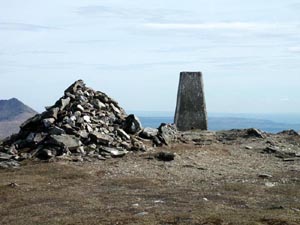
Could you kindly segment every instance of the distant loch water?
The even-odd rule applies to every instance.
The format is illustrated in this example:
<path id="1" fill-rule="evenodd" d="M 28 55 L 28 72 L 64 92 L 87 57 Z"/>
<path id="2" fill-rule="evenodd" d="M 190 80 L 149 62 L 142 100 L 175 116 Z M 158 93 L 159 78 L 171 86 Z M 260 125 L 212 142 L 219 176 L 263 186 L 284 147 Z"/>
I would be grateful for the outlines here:
<path id="1" fill-rule="evenodd" d="M 209 130 L 215 131 L 220 130 L 241 129 L 254 127 L 270 133 L 276 133 L 285 130 L 293 129 L 300 132 L 300 115 L 292 114 L 254 114 L 213 114 L 210 116 L 208 116 L 208 124 Z M 174 117 L 167 112 L 165 116 L 161 116 L 162 113 L 153 112 L 155 113 L 146 112 L 138 112 L 134 114 L 136 114 L 140 119 L 142 123 L 143 127 L 151 127 L 156 128 L 162 123 L 173 123 Z"/>

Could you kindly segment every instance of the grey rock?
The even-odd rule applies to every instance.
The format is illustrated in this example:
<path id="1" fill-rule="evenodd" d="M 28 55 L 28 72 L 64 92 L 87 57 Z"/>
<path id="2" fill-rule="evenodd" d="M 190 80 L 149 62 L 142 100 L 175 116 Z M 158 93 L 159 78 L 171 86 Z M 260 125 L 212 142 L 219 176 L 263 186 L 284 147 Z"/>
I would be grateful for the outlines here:
<path id="1" fill-rule="evenodd" d="M 107 117 L 107 119 L 108 123 L 112 124 L 116 123 L 114 122 L 117 121 L 117 117 L 113 114 L 109 114 Z"/>
<path id="2" fill-rule="evenodd" d="M 90 144 L 88 147 L 91 149 L 95 150 L 96 148 L 97 150 L 97 145 L 95 144 Z"/>
<path id="3" fill-rule="evenodd" d="M 89 135 L 89 133 L 85 130 L 80 130 L 79 132 L 78 130 L 78 135 L 82 138 L 87 139 Z"/>
<path id="4" fill-rule="evenodd" d="M 7 151 L 7 153 L 12 155 L 16 155 L 18 152 L 16 149 L 15 145 L 11 145 Z"/>
<path id="5" fill-rule="evenodd" d="M 101 149 L 101 150 L 106 152 L 110 154 L 113 157 L 122 157 L 126 155 L 127 151 L 125 150 L 121 150 L 113 148 L 107 147 L 102 146 Z"/>
<path id="6" fill-rule="evenodd" d="M 268 179 L 274 177 L 272 175 L 268 174 L 259 174 L 258 177 L 264 179 Z"/>
<path id="7" fill-rule="evenodd" d="M 111 132 L 115 131 L 114 130 L 114 127 L 110 127 L 112 126 L 108 127 L 108 131 Z"/>
<path id="8" fill-rule="evenodd" d="M 83 156 L 73 156 L 72 159 L 73 162 L 82 162 L 85 160 L 81 157 Z"/>
<path id="9" fill-rule="evenodd" d="M 47 135 L 48 134 L 42 133 L 36 133 L 34 138 L 33 141 L 35 143 L 39 143 L 43 141 Z"/>
<path id="10" fill-rule="evenodd" d="M 81 89 L 78 89 L 76 92 L 77 96 L 81 97 L 84 93 L 83 92 Z"/>
<path id="11" fill-rule="evenodd" d="M 44 149 L 40 149 L 36 155 L 39 159 L 44 160 L 48 160 L 54 157 L 55 156 L 55 152 L 54 154 L 53 151 L 49 149 L 43 148 Z"/>
<path id="12" fill-rule="evenodd" d="M 53 107 L 51 108 L 50 108 L 45 112 L 42 114 L 42 117 L 45 118 L 52 118 L 57 119 L 58 115 L 59 109 L 58 107 Z"/>
<path id="13" fill-rule="evenodd" d="M 91 134 L 90 132 L 90 137 L 93 142 L 96 143 L 107 145 L 112 142 L 113 142 L 113 138 L 111 136 L 104 134 L 103 134 L 99 132 L 92 132 Z"/>
<path id="14" fill-rule="evenodd" d="M 72 161 L 72 156 L 67 154 L 62 154 L 64 155 L 56 156 L 56 159 L 67 161 Z"/>
<path id="15" fill-rule="evenodd" d="M 142 212 L 135 214 L 135 216 L 145 216 L 149 214 L 148 212 Z"/>
<path id="16" fill-rule="evenodd" d="M 153 142 L 154 146 L 162 146 L 163 144 L 159 138 L 160 137 L 154 136 L 153 138 Z"/>
<path id="17" fill-rule="evenodd" d="M 273 154 L 280 152 L 280 148 L 278 147 L 269 147 L 271 146 L 267 147 L 263 150 L 264 153 Z"/>
<path id="18" fill-rule="evenodd" d="M 41 118 L 43 117 L 39 114 L 38 114 L 33 117 L 27 120 L 23 123 L 21 125 L 21 127 L 20 125 L 21 130 L 24 130 L 38 127 L 41 123 Z"/>
<path id="19" fill-rule="evenodd" d="M 100 128 L 101 132 L 106 133 L 104 134 L 109 134 L 111 132 L 109 130 L 105 128 L 101 128 L 101 130 Z"/>
<path id="20" fill-rule="evenodd" d="M 21 160 L 32 158 L 31 153 L 24 153 L 22 152 L 18 154 L 17 158 L 14 159 Z"/>
<path id="21" fill-rule="evenodd" d="M 73 122 L 77 120 L 76 115 L 75 117 L 74 115 L 70 117 L 70 120 Z"/>
<path id="22" fill-rule="evenodd" d="M 269 188 L 273 188 L 273 187 L 277 186 L 277 183 L 271 182 L 267 182 L 266 181 L 265 186 Z"/>
<path id="23" fill-rule="evenodd" d="M 88 115 L 84 116 L 83 115 L 83 120 L 88 123 L 92 123 L 91 122 L 90 116 L 86 116 Z"/>
<path id="24" fill-rule="evenodd" d="M 299 136 L 299 133 L 294 130 L 290 129 L 292 130 L 285 130 L 281 132 L 277 133 L 280 135 L 284 135 L 295 136 Z"/>
<path id="25" fill-rule="evenodd" d="M 94 157 L 95 157 L 99 154 L 95 154 L 97 153 L 93 150 L 87 148 L 86 151 L 87 152 L 87 156 Z"/>
<path id="26" fill-rule="evenodd" d="M 97 94 L 97 98 L 107 106 L 105 107 L 109 106 L 107 104 L 109 101 L 108 97 L 104 94 L 99 92 Z"/>
<path id="27" fill-rule="evenodd" d="M 4 169 L 9 168 L 16 168 L 20 166 L 20 165 L 17 161 L 13 160 L 10 160 L 6 161 L 0 161 L 0 168 Z"/>
<path id="28" fill-rule="evenodd" d="M 77 152 L 82 153 L 80 154 L 85 155 L 86 154 L 85 150 L 83 146 L 79 146 L 81 147 L 77 148 Z"/>
<path id="29" fill-rule="evenodd" d="M 90 111 L 94 110 L 94 106 L 88 102 L 87 101 L 84 105 L 86 109 L 86 111 L 92 112 Z"/>
<path id="30" fill-rule="evenodd" d="M 47 143 L 53 144 L 62 147 L 67 147 L 70 151 L 75 150 L 82 145 L 81 141 L 76 137 L 74 135 L 70 135 L 64 134 L 62 135 L 50 135 L 50 136 L 47 141 Z"/>
<path id="31" fill-rule="evenodd" d="M 125 122 L 124 120 L 123 128 L 127 133 L 131 134 L 135 134 L 141 130 L 142 128 L 142 126 L 139 120 L 135 115 L 131 114 L 130 115 L 126 117 Z"/>
<path id="32" fill-rule="evenodd" d="M 273 146 L 269 147 L 271 146 L 264 148 L 262 152 L 265 153 L 270 154 L 274 154 L 275 157 L 283 159 L 285 161 L 295 161 L 297 156 L 298 155 L 294 152 L 291 152 L 285 151 L 281 149 L 280 148 L 275 146 Z M 292 160 L 289 160 L 290 159 Z"/>
<path id="33" fill-rule="evenodd" d="M 125 141 L 124 141 L 120 143 L 120 146 L 126 149 L 131 149 L 131 147 L 130 143 L 128 143 Z"/>
<path id="34" fill-rule="evenodd" d="M 104 160 L 102 161 L 106 160 L 106 158 L 100 155 L 98 155 L 95 157 L 99 160 Z"/>
<path id="35" fill-rule="evenodd" d="M 27 139 L 21 139 L 17 141 L 14 143 L 14 145 L 18 151 L 21 149 L 23 149 L 28 147 L 32 144 L 30 143 L 29 143 L 25 140 Z"/>
<path id="36" fill-rule="evenodd" d="M 85 85 L 83 81 L 81 80 L 79 80 L 75 82 L 69 87 L 65 90 L 65 93 L 68 93 L 75 94 L 79 88 L 83 88 Z"/>
<path id="37" fill-rule="evenodd" d="M 82 114 L 81 111 L 75 111 L 74 114 L 75 117 L 77 118 L 81 117 Z"/>
<path id="38" fill-rule="evenodd" d="M 27 136 L 26 141 L 29 142 L 34 142 L 34 139 L 36 134 L 32 132 Z"/>
<path id="39" fill-rule="evenodd" d="M 82 107 L 79 103 L 77 106 L 77 110 L 78 108 L 81 112 L 85 112 L 84 111 L 83 105 Z"/>
<path id="40" fill-rule="evenodd" d="M 48 128 L 49 127 L 53 125 L 55 121 L 55 119 L 53 118 L 45 118 L 47 119 L 43 119 L 43 123 L 44 127 Z"/>
<path id="41" fill-rule="evenodd" d="M 158 129 L 147 127 L 145 128 L 144 128 L 140 134 L 141 137 L 144 138 L 151 139 L 158 134 Z"/>
<path id="42" fill-rule="evenodd" d="M 30 153 L 24 153 L 27 154 L 27 158 L 32 158 L 36 156 L 38 152 L 42 149 L 42 147 L 38 147 L 30 151 Z"/>
<path id="43" fill-rule="evenodd" d="M 66 134 L 65 130 L 59 127 L 55 126 L 51 127 L 49 130 L 49 134 L 58 135 Z"/>
<path id="44" fill-rule="evenodd" d="M 94 131 L 92 127 L 90 125 L 86 125 L 86 130 L 87 128 L 88 133 L 92 133 Z"/>
<path id="45" fill-rule="evenodd" d="M 159 131 L 158 136 L 161 141 L 165 144 L 168 145 L 177 140 L 177 130 L 175 126 L 170 124 L 161 124 L 159 128 L 158 129 Z"/>
<path id="46" fill-rule="evenodd" d="M 89 97 L 91 95 L 88 91 L 84 91 L 84 95 Z"/>
<path id="47" fill-rule="evenodd" d="M 299 161 L 299 159 L 295 158 L 288 158 L 280 157 L 278 158 L 282 158 L 283 161 L 286 162 Z M 277 155 L 277 157 L 278 157 L 278 156 Z"/>
<path id="48" fill-rule="evenodd" d="M 73 118 L 65 117 L 63 120 L 64 123 L 70 125 L 71 127 L 75 127 L 75 126 L 76 122 L 75 124 L 76 117 L 75 120 L 73 116 Z"/>
<path id="49" fill-rule="evenodd" d="M 68 98 L 62 98 L 60 101 L 60 111 L 63 111 L 69 104 L 71 99 L 69 98 L 71 97 L 66 97 Z"/>
<path id="50" fill-rule="evenodd" d="M 62 124 L 62 128 L 65 130 L 66 134 L 76 134 L 76 132 L 72 126 L 68 124 L 64 124 L 63 126 Z"/>
<path id="51" fill-rule="evenodd" d="M 8 187 L 15 188 L 19 186 L 20 185 L 14 182 L 11 183 L 7 185 L 10 186 Z"/>
<path id="52" fill-rule="evenodd" d="M 68 92 L 67 93 L 66 91 L 65 96 L 69 97 L 74 100 L 76 97 L 76 96 Z"/>
<path id="53" fill-rule="evenodd" d="M 9 160 L 13 158 L 13 155 L 8 154 L 4 153 L 1 153 L 0 151 L 0 161 L 7 160 Z"/>
<path id="54" fill-rule="evenodd" d="M 253 128 L 249 128 L 251 129 L 247 129 L 247 136 L 260 138 L 266 138 L 265 134 L 261 131 L 259 129 Z"/>
<path id="55" fill-rule="evenodd" d="M 80 117 L 80 118 L 75 119 L 77 120 L 76 123 L 81 124 L 85 123 L 85 120 L 84 119 Z"/>
<path id="56" fill-rule="evenodd" d="M 130 136 L 122 129 L 117 129 L 117 132 L 120 137 L 124 140 L 130 140 Z"/>
<path id="57" fill-rule="evenodd" d="M 142 144 L 144 143 L 134 138 L 132 138 L 132 145 L 131 150 L 136 151 L 146 151 L 146 148 L 144 144 Z"/>
<path id="58" fill-rule="evenodd" d="M 80 96 L 81 103 L 82 102 L 88 102 L 88 99 L 84 96 Z"/>
<path id="59" fill-rule="evenodd" d="M 104 103 L 103 103 L 98 99 L 94 99 L 93 102 L 93 104 L 96 108 L 102 110 L 100 109 L 105 109 L 106 107 Z"/>
<path id="60" fill-rule="evenodd" d="M 110 105 L 115 114 L 120 114 L 121 113 L 119 109 L 120 108 L 117 108 L 112 102 Z"/>
<path id="61" fill-rule="evenodd" d="M 112 158 L 111 154 L 107 152 L 102 151 L 101 153 L 100 151 L 100 155 L 106 158 L 107 159 L 108 159 Z"/>

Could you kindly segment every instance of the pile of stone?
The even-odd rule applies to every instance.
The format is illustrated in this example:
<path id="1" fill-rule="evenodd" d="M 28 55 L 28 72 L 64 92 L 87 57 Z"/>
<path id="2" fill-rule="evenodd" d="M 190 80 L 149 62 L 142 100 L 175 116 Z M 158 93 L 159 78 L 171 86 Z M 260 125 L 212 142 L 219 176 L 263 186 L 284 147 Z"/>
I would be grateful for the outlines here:
<path id="1" fill-rule="evenodd" d="M 60 158 L 80 161 L 93 158 L 104 160 L 111 157 L 122 157 L 129 151 L 145 151 L 146 148 L 141 138 L 152 139 L 154 144 L 158 146 L 163 144 L 167 144 L 176 138 L 176 129 L 170 125 L 162 124 L 159 129 L 147 128 L 143 129 L 141 124 L 137 117 L 133 115 L 127 115 L 117 102 L 100 91 L 95 91 L 90 88 L 86 87 L 82 80 L 78 80 L 65 90 L 64 96 L 59 99 L 53 106 L 47 107 L 45 112 L 36 115 L 25 122 L 21 126 L 20 132 L 4 140 L 0 147 L 0 161 L 15 165 L 13 160 L 21 160 L 29 158 L 36 158 L 44 160 L 48 160 L 52 158 Z"/>

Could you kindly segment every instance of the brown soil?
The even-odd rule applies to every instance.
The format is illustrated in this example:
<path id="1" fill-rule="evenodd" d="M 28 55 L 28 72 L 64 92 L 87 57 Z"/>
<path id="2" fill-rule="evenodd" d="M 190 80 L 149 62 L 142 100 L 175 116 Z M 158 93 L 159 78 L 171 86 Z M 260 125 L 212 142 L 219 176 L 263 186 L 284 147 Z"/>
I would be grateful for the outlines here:
<path id="1" fill-rule="evenodd" d="M 300 148 L 299 137 L 293 137 L 289 135 L 269 136 L 265 139 L 253 138 L 230 138 L 231 133 L 220 133 L 216 134 L 207 132 L 203 134 L 196 134 L 199 138 L 192 138 L 184 144 L 176 144 L 167 147 L 154 149 L 144 153 L 131 153 L 122 158 L 100 161 L 79 163 L 62 161 L 47 163 L 27 161 L 18 169 L 10 169 L 0 170 L 0 225 L 37 224 L 108 224 L 165 225 L 169 224 L 206 225 L 300 225 L 300 161 L 296 158 L 290 160 L 277 157 L 273 154 L 263 154 L 262 150 L 271 143 L 285 150 L 297 152 Z M 155 153 L 162 150 L 176 153 L 175 160 L 170 162 L 159 161 L 154 158 Z"/>

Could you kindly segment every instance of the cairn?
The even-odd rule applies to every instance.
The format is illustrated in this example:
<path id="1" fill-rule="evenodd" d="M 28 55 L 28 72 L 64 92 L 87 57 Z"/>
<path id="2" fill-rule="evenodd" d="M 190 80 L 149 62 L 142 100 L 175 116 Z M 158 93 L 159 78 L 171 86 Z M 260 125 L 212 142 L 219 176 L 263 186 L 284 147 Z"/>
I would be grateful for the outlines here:
<path id="1" fill-rule="evenodd" d="M 0 147 L 0 157 L 2 160 L 12 158 L 16 160 L 35 158 L 46 160 L 53 158 L 67 158 L 81 161 L 85 158 L 95 158 L 104 160 L 111 157 L 119 157 L 123 156 L 129 151 L 144 151 L 147 149 L 138 135 L 142 130 L 142 125 L 136 116 L 126 114 L 116 101 L 109 97 L 104 93 L 88 88 L 82 80 L 78 80 L 65 90 L 64 96 L 59 99 L 53 106 L 46 107 L 46 111 L 29 119 L 21 125 L 20 132 L 4 140 Z"/>

